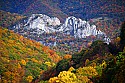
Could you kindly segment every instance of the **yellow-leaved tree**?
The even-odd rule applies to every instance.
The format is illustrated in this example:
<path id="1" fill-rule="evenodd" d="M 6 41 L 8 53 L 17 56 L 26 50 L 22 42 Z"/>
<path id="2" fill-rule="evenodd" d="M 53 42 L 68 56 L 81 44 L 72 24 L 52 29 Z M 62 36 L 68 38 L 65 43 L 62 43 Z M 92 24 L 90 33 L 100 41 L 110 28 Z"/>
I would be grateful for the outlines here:
<path id="1" fill-rule="evenodd" d="M 26 79 L 28 82 L 32 82 L 33 78 L 33 77 L 29 75 Z"/>
<path id="2" fill-rule="evenodd" d="M 64 71 L 60 72 L 61 73 L 57 76 L 59 77 L 54 77 L 49 79 L 49 83 L 77 83 L 77 78 L 75 74 L 70 72 L 71 71 Z"/>
<path id="3" fill-rule="evenodd" d="M 26 65 L 26 61 L 22 59 L 21 62 L 21 64 L 25 66 Z"/>

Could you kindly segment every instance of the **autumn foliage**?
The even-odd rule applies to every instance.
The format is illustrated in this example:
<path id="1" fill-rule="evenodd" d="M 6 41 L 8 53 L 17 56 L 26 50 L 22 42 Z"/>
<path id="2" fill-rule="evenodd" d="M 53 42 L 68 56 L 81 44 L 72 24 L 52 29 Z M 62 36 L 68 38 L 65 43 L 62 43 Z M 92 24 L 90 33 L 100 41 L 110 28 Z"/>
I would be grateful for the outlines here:
<path id="1" fill-rule="evenodd" d="M 41 45 L 40 43 L 33 40 L 30 40 L 18 34 L 16 34 L 12 31 L 10 31 L 4 28 L 0 28 L 0 83 L 31 83 L 29 82 L 36 83 L 64 83 L 124 83 L 125 81 L 124 77 L 125 67 L 125 50 L 123 34 L 124 32 L 123 26 L 122 29 L 121 36 L 114 39 L 114 43 L 108 45 L 102 41 L 99 40 L 92 43 L 89 48 L 84 48 L 78 53 L 72 55 L 66 54 L 62 56 L 60 56 L 54 51 L 45 46 Z"/>
<path id="2" fill-rule="evenodd" d="M 40 43 L 33 40 L 30 40 L 18 34 L 16 34 L 12 31 L 6 30 L 8 29 L 2 28 L 0 26 L 0 82 L 3 83 L 11 83 L 32 82 L 33 79 L 39 78 L 42 73 L 41 74 L 41 70 L 42 72 L 46 70 L 51 67 L 53 67 L 60 59 L 61 61 L 61 57 L 47 47 L 40 44 Z"/>

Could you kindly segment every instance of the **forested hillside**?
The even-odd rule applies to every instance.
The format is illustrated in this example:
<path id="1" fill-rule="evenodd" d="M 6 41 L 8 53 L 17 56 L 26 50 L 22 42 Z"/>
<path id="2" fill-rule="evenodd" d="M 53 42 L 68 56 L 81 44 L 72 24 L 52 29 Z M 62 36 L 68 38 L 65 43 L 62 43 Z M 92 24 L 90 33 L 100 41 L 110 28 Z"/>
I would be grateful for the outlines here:
<path id="1" fill-rule="evenodd" d="M 40 77 L 41 73 L 45 71 L 52 67 L 54 67 L 59 60 L 61 60 L 61 57 L 47 47 L 42 45 L 38 42 L 25 38 L 22 36 L 18 34 L 16 34 L 12 31 L 10 31 L 4 28 L 0 27 L 0 83 L 25 83 L 30 82 L 35 79 Z"/>
<path id="2" fill-rule="evenodd" d="M 125 0 L 0 0 L 0 83 L 125 83 Z"/>
<path id="3" fill-rule="evenodd" d="M 0 10 L 0 26 L 4 27 L 8 27 L 12 25 L 23 18 L 25 18 L 25 16 L 14 13 L 7 12 Z"/>
<path id="4" fill-rule="evenodd" d="M 66 58 L 58 62 L 56 68 L 54 69 L 52 69 L 42 74 L 39 80 L 40 82 L 41 83 L 46 82 L 46 83 L 50 82 L 48 83 L 124 83 L 125 81 L 125 44 L 125 26 L 125 22 L 124 22 L 121 27 L 121 31 L 119 37 L 116 38 L 113 43 L 111 42 L 108 46 L 107 44 L 103 42 L 98 40 L 98 41 L 93 42 L 89 48 L 85 49 L 84 49 L 80 52 L 72 55 L 72 57 Z M 51 77 L 49 78 L 45 78 L 47 77 Z M 45 75 L 46 75 L 48 76 L 45 77 Z M 48 74 L 51 73 L 51 75 Z M 42 81 L 45 80 L 47 81 Z"/>
<path id="5" fill-rule="evenodd" d="M 125 22 L 124 22 L 121 27 L 120 35 L 116 38 L 115 37 L 114 41 L 107 44 L 100 40 L 99 40 L 92 42 L 88 48 L 84 48 L 79 52 L 72 55 L 67 54 L 65 55 L 60 56 L 59 57 L 60 53 L 57 54 L 57 53 L 47 47 L 42 45 L 38 42 L 25 38 L 22 36 L 12 31 L 5 28 L 0 27 L 0 82 L 3 83 L 39 83 L 89 83 L 118 83 L 124 83 L 125 79 L 125 74 L 124 76 L 125 70 Z"/>

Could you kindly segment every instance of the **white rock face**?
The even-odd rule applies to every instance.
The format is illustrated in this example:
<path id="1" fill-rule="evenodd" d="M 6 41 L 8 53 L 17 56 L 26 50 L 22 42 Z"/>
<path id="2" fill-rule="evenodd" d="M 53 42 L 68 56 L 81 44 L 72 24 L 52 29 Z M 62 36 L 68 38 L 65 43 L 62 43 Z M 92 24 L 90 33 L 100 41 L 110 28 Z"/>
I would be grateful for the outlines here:
<path id="1" fill-rule="evenodd" d="M 102 32 L 99 30 L 97 30 L 95 25 L 90 25 L 89 22 L 81 20 L 82 19 L 78 19 L 72 16 L 70 17 L 68 17 L 63 25 L 61 26 L 60 31 L 66 32 L 70 32 L 70 35 L 81 38 L 84 38 L 91 35 L 95 35 L 93 36 L 100 34 L 104 34 L 104 32 Z"/>
<path id="2" fill-rule="evenodd" d="M 56 26 L 61 24 L 59 19 L 56 17 L 54 17 L 50 19 L 47 19 L 47 21 L 49 24 L 50 25 Z"/>
<path id="3" fill-rule="evenodd" d="M 54 17 L 50 18 L 49 16 L 41 14 L 32 14 L 30 18 L 29 16 L 28 22 L 27 20 L 26 24 L 24 24 L 24 28 L 25 27 L 29 29 L 39 29 L 38 31 L 40 32 L 40 30 L 43 32 L 47 33 L 58 32 L 63 32 L 71 35 L 75 37 L 84 38 L 88 37 L 86 36 L 95 35 L 93 36 L 100 34 L 105 34 L 99 30 L 99 31 L 97 30 L 95 25 L 90 25 L 89 22 L 82 20 L 79 18 L 77 19 L 76 17 L 72 16 L 68 17 L 65 22 L 62 26 L 58 27 L 58 29 L 55 28 L 55 27 L 60 25 L 61 24 L 59 19 L 56 17 Z M 19 29 L 20 24 L 17 26 Z"/>
<path id="4" fill-rule="evenodd" d="M 59 32 L 63 33 L 68 34 L 75 37 L 76 39 L 76 37 L 81 38 L 86 38 L 87 36 L 94 35 L 94 36 L 99 35 L 105 35 L 105 36 L 107 35 L 103 32 L 99 30 L 98 31 L 95 25 L 90 25 L 88 21 L 85 21 L 79 18 L 77 18 L 73 16 L 68 17 L 65 22 L 64 24 L 61 24 L 59 19 L 56 17 L 50 17 L 46 15 L 40 14 L 32 14 L 24 24 L 23 23 L 16 24 L 16 25 L 12 27 L 15 29 L 19 29 L 21 26 L 23 24 L 23 28 L 36 30 L 36 34 L 48 33 Z M 103 39 L 107 42 L 108 42 L 111 40 L 107 38 L 107 37 Z"/>
<path id="5" fill-rule="evenodd" d="M 75 37 L 84 38 L 87 36 L 94 35 L 94 36 L 100 34 L 105 34 L 105 33 L 99 30 L 97 30 L 95 25 L 90 25 L 89 22 L 83 20 L 79 18 L 77 18 L 73 16 L 68 17 L 65 22 L 64 24 L 60 25 L 61 24 L 59 19 L 56 17 L 52 17 L 52 18 L 46 15 L 40 14 L 32 14 L 31 17 L 29 17 L 27 22 L 24 24 L 24 28 L 33 29 L 38 29 L 37 32 L 38 30 L 40 34 L 40 31 L 44 33 L 49 33 L 58 32 L 62 32 L 66 33 Z M 13 27 L 20 28 L 20 24 L 19 24 Z M 58 28 L 58 29 L 54 27 L 60 26 L 59 25 L 61 26 L 59 27 Z"/>
<path id="6" fill-rule="evenodd" d="M 27 22 L 24 26 L 25 27 L 33 29 L 39 29 L 43 31 L 43 32 L 52 33 L 50 32 L 55 32 L 55 29 L 52 28 L 58 25 L 60 25 L 60 20 L 56 17 L 54 17 L 50 18 L 49 16 L 41 14 L 32 14 L 31 18 L 30 16 Z"/>

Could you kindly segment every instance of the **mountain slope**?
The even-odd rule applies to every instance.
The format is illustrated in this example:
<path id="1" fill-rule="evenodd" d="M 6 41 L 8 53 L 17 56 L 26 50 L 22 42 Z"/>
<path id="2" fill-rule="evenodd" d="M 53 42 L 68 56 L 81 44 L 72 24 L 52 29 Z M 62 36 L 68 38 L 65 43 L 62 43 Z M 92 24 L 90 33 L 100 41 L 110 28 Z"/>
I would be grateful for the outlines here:
<path id="1" fill-rule="evenodd" d="M 24 15 L 28 15 L 26 16 L 33 14 L 42 13 L 56 17 L 58 17 L 61 21 L 65 21 L 63 20 L 68 16 L 60 10 L 62 9 L 57 6 L 57 3 L 54 2 L 56 1 L 50 0 L 20 0 L 22 1 L 18 0 L 10 1 L 9 0 L 3 1 L 5 0 L 1 0 L 0 6 L 1 4 L 0 10 L 2 10 L 13 13 L 18 13 Z"/>
<path id="2" fill-rule="evenodd" d="M 125 12 L 124 9 L 125 11 L 125 1 L 123 0 L 109 0 L 111 1 L 107 0 L 104 1 L 100 0 L 95 0 L 97 1 L 93 0 L 82 0 L 78 1 L 74 0 L 70 1 L 65 0 L 61 1 L 60 0 L 56 0 L 56 3 L 57 1 L 59 7 L 63 9 L 60 9 L 68 15 L 82 18 L 87 19 L 92 18 L 105 16 L 109 17 L 124 16 Z"/>
<path id="3" fill-rule="evenodd" d="M 39 0 L 37 0 L 35 1 L 30 5 L 28 6 L 24 12 L 24 14 L 27 14 L 25 15 L 29 14 L 32 15 L 30 14 L 34 14 L 38 13 L 36 14 L 42 13 L 48 15 L 52 17 L 58 17 L 61 21 L 62 23 L 68 15 L 66 14 L 62 11 L 61 12 L 61 8 L 59 8 L 58 4 L 57 6 L 58 2 L 57 4 L 54 0 L 41 0 L 43 1 Z"/>
<path id="4" fill-rule="evenodd" d="M 16 82 L 30 82 L 34 79 L 38 78 L 41 73 L 45 71 L 49 68 L 54 66 L 61 58 L 61 57 L 47 47 L 42 45 L 38 42 L 24 38 L 23 36 L 16 34 L 12 31 L 6 30 L 8 29 L 2 28 L 0 26 L 0 75 L 1 77 L 0 82 L 4 83 L 9 82 L 15 83 Z"/>
<path id="5" fill-rule="evenodd" d="M 4 27 L 8 27 L 14 24 L 18 21 L 26 17 L 15 13 L 6 12 L 1 10 L 0 11 L 0 26 Z"/>
<path id="6" fill-rule="evenodd" d="M 58 17 L 62 22 L 62 20 L 64 21 L 66 17 L 70 16 L 74 16 L 78 18 L 89 19 L 97 17 L 103 17 L 103 16 L 116 18 L 118 17 L 122 18 L 125 14 L 125 1 L 123 0 L 104 0 L 106 1 L 98 0 L 79 0 L 81 1 L 77 0 L 78 1 L 74 0 L 70 1 L 66 0 L 61 1 L 59 0 L 12 0 L 14 1 L 6 0 L 1 0 L 0 6 L 1 5 L 0 9 L 6 11 L 14 13 L 24 14 L 26 15 L 36 13 L 42 13 L 48 15 L 52 15 L 50 16 Z"/>

